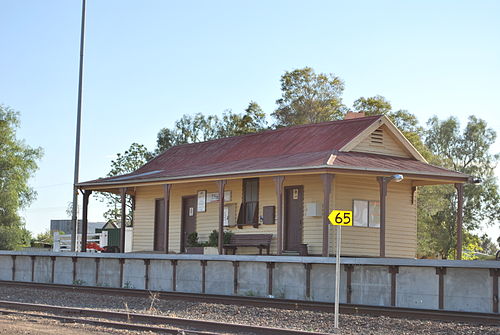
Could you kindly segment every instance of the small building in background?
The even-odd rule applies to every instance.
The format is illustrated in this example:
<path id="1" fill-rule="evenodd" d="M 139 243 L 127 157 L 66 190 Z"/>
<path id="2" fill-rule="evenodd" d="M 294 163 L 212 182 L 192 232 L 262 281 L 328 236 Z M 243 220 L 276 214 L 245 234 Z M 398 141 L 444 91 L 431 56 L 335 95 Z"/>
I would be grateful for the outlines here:
<path id="1" fill-rule="evenodd" d="M 66 234 L 70 234 L 73 232 L 71 219 L 54 219 L 50 221 L 50 231 L 53 235 L 54 232 L 63 232 Z M 95 233 L 97 229 L 102 229 L 107 222 L 88 222 L 88 233 Z M 82 232 L 82 220 L 78 220 L 78 232 Z"/>

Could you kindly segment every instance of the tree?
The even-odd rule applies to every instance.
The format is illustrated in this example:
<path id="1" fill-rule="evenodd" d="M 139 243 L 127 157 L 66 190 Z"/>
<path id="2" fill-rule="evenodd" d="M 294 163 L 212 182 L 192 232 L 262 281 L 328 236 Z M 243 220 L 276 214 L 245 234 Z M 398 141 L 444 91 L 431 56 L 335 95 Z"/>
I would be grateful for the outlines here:
<path id="1" fill-rule="evenodd" d="M 37 234 L 35 238 L 32 238 L 31 243 L 31 245 L 42 244 L 40 245 L 47 244 L 53 245 L 53 235 L 51 231 L 47 229 L 44 232 Z M 58 232 L 62 234 L 64 233 L 62 232 Z"/>
<path id="2" fill-rule="evenodd" d="M 258 132 L 267 129 L 266 116 L 260 107 L 256 102 L 251 101 L 243 114 L 234 113 L 230 110 L 226 110 L 220 119 L 217 115 L 209 115 L 205 116 L 199 112 L 193 116 L 185 115 L 180 119 L 176 121 L 172 129 L 166 128 L 162 128 L 157 135 L 157 146 L 156 153 L 159 153 L 173 146 L 188 143 L 194 143 L 233 136 L 237 136 L 245 134 Z"/>
<path id="3" fill-rule="evenodd" d="M 464 189 L 464 246 L 472 242 L 478 237 L 470 232 L 480 227 L 483 223 L 488 225 L 499 224 L 500 218 L 500 197 L 494 171 L 499 155 L 490 153 L 490 148 L 496 138 L 496 134 L 492 129 L 488 128 L 486 122 L 474 116 L 470 116 L 468 123 L 462 132 L 458 120 L 453 116 L 441 122 L 436 116 L 427 121 L 428 128 L 425 134 L 425 144 L 433 154 L 431 163 L 476 177 L 481 178 L 482 182 L 478 184 L 465 184 Z M 453 185 L 442 185 L 440 186 L 427 186 L 420 189 L 418 196 L 418 230 L 419 254 L 424 255 L 438 253 L 444 258 L 453 257 L 456 241 L 456 219 L 457 201 L 456 192 Z"/>
<path id="4" fill-rule="evenodd" d="M 464 235 L 465 235 L 464 241 L 462 248 L 462 260 L 472 260 L 479 259 L 484 252 L 481 244 L 481 240 L 479 236 L 466 231 Z"/>
<path id="5" fill-rule="evenodd" d="M 255 101 L 251 101 L 248 106 L 242 114 L 233 113 L 230 111 L 226 111 L 223 115 L 222 120 L 217 125 L 217 137 L 220 138 L 243 135 L 246 134 L 259 132 L 267 129 L 266 115 L 260 106 Z"/>
<path id="6" fill-rule="evenodd" d="M 216 138 L 217 138 L 217 132 L 215 124 L 219 122 L 218 117 L 211 115 L 205 117 L 202 113 L 198 113 L 193 116 L 187 115 L 183 115 L 182 118 L 176 121 L 174 126 L 172 129 L 166 128 L 162 128 L 157 135 L 157 146 L 156 153 L 158 154 L 165 150 L 169 149 L 171 147 L 188 143 L 193 143 L 210 140 Z"/>
<path id="7" fill-rule="evenodd" d="M 487 234 L 483 234 L 480 238 L 480 245 L 483 252 L 484 253 L 488 255 L 495 255 L 498 250 L 497 246 L 493 241 Z"/>
<path id="8" fill-rule="evenodd" d="M 392 112 L 392 106 L 390 102 L 382 96 L 378 95 L 377 96 L 365 98 L 366 97 L 361 97 L 354 101 L 353 106 L 354 111 L 359 112 L 364 112 L 367 116 L 378 115 L 384 115 Z"/>
<path id="9" fill-rule="evenodd" d="M 0 105 L 0 249 L 14 249 L 25 242 L 25 233 L 24 223 L 18 213 L 22 209 L 27 207 L 36 197 L 36 193 L 28 184 L 28 180 L 38 168 L 37 162 L 42 156 L 42 148 L 32 148 L 16 137 L 16 130 L 20 126 L 19 113 L 4 105 Z"/>
<path id="10" fill-rule="evenodd" d="M 68 218 L 70 218 L 72 217 L 73 203 L 74 202 L 70 201 L 67 204 L 67 206 L 65 212 Z M 80 206 L 77 206 L 77 218 L 80 214 Z"/>
<path id="11" fill-rule="evenodd" d="M 428 121 L 429 128 L 426 133 L 425 144 L 435 155 L 435 162 L 444 167 L 470 175 L 481 180 L 478 184 L 465 184 L 464 224 L 468 230 L 477 229 L 483 221 L 488 225 L 498 224 L 500 217 L 500 197 L 494 171 L 500 155 L 490 153 L 490 147 L 495 142 L 496 134 L 494 130 L 488 127 L 486 122 L 474 116 L 470 116 L 468 123 L 461 134 L 458 119 L 451 117 L 441 122 L 435 116 Z"/>
<path id="12" fill-rule="evenodd" d="M 342 119 L 345 109 L 341 98 L 344 88 L 344 82 L 338 77 L 332 74 L 315 73 L 311 67 L 307 67 L 287 72 L 281 77 L 281 85 L 282 97 L 276 101 L 278 108 L 271 114 L 276 120 L 275 127 L 281 127 Z"/>
<path id="13" fill-rule="evenodd" d="M 152 158 L 152 155 L 145 146 L 134 142 L 123 154 L 118 153 L 115 159 L 111 161 L 111 167 L 110 171 L 106 176 L 110 177 L 130 173 L 138 169 L 139 168 Z M 108 210 L 102 214 L 107 222 L 121 223 L 121 197 L 116 194 L 105 192 L 99 192 L 95 195 L 99 200 L 106 203 Z M 129 227 L 133 222 L 133 198 L 127 195 L 126 203 L 127 211 L 126 223 Z"/>
<path id="14" fill-rule="evenodd" d="M 285 73 L 281 78 L 282 98 L 277 100 L 278 108 L 272 115 L 276 118 L 275 126 L 279 127 L 343 119 L 345 114 L 348 110 L 342 103 L 341 96 L 343 92 L 344 82 L 333 74 L 315 74 L 311 68 L 306 68 Z M 394 111 L 389 100 L 382 96 L 377 95 L 372 97 L 361 97 L 354 101 L 352 109 L 357 112 L 363 112 L 366 116 L 385 115 L 390 119 L 413 145 L 427 160 L 432 155 L 422 142 L 423 128 L 419 123 L 416 116 L 405 110 Z"/>

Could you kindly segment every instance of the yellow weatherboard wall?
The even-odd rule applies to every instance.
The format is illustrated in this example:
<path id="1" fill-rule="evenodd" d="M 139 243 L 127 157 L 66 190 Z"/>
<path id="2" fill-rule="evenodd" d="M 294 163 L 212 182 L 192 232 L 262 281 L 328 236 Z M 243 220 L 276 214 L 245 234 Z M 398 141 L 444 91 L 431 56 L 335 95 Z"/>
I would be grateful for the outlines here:
<path id="1" fill-rule="evenodd" d="M 392 182 L 388 184 L 386 216 L 386 257 L 401 257 L 414 258 L 416 254 L 417 243 L 416 236 L 416 204 L 411 204 L 411 181 L 405 180 L 399 183 Z M 379 186 L 375 176 L 366 177 L 362 176 L 337 175 L 335 182 L 336 203 L 334 209 L 345 210 L 353 210 L 353 200 L 370 200 L 379 201 Z M 355 256 L 361 255 L 378 257 L 380 253 L 379 244 L 380 228 L 360 227 L 352 227 L 344 227 L 342 231 L 342 254 Z"/>
<path id="2" fill-rule="evenodd" d="M 386 225 L 386 256 L 391 257 L 414 257 L 416 252 L 416 206 L 411 204 L 411 183 L 406 180 L 400 183 L 390 183 L 388 187 Z M 155 199 L 163 198 L 163 190 L 161 186 L 149 186 L 136 188 L 136 208 L 134 218 L 134 226 L 133 251 L 153 251 Z M 375 176 L 336 175 L 332 184 L 332 192 L 330 198 L 330 209 L 352 210 L 352 203 L 354 199 L 379 201 L 379 189 Z M 175 184 L 171 188 L 170 210 L 169 251 L 180 252 L 181 210 L 182 196 L 196 195 L 198 191 L 217 192 L 217 186 L 215 182 Z M 344 227 L 342 237 L 342 254 L 354 256 L 379 256 L 379 228 L 355 227 Z M 311 202 L 323 203 L 323 183 L 320 175 L 296 175 L 285 177 L 284 186 L 304 186 L 304 204 Z M 320 216 L 308 217 L 303 215 L 303 243 L 308 244 L 309 254 L 322 254 L 323 218 Z M 206 204 L 206 212 L 197 212 L 196 228 L 201 241 L 206 241 L 211 231 L 218 228 L 218 202 Z M 272 177 L 262 177 L 259 183 L 259 216 L 263 216 L 263 206 L 277 206 L 275 185 Z M 237 234 L 256 233 L 274 234 L 270 252 L 276 254 L 276 239 L 277 225 L 260 225 L 257 229 L 252 226 L 245 226 L 241 229 L 234 227 L 224 228 Z M 226 186 L 226 191 L 232 191 L 232 200 L 226 203 L 235 203 L 236 215 L 239 210 L 242 197 L 242 179 L 238 180 L 229 180 Z M 335 243 L 335 228 L 329 224 L 330 253 L 334 253 Z M 257 254 L 257 248 L 238 248 L 238 254 Z"/>

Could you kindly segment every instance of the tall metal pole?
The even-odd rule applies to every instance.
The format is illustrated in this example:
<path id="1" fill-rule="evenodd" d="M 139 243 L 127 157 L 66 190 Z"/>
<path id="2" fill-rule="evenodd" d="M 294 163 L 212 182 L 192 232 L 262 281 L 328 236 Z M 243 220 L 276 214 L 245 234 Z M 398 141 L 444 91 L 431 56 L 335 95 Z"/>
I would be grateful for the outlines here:
<path id="1" fill-rule="evenodd" d="M 335 278 L 336 278 L 335 283 L 335 294 L 334 315 L 334 328 L 337 329 L 339 328 L 339 311 L 340 289 L 340 270 L 341 264 L 340 260 L 341 248 L 341 232 L 342 226 L 339 225 L 335 227 L 337 231 L 336 248 L 336 262 L 335 273 L 336 271 Z"/>
<path id="2" fill-rule="evenodd" d="M 76 186 L 79 179 L 79 167 L 80 145 L 81 112 L 82 106 L 82 95 L 83 73 L 84 40 L 85 30 L 86 0 L 82 0 L 81 32 L 80 43 L 79 73 L 78 99 L 77 106 L 77 117 L 76 134 L 75 157 L 73 192 L 72 213 L 72 223 L 73 231 L 71 241 L 71 251 L 77 251 L 76 243 L 77 231 L 77 219 L 78 197 L 78 190 Z"/>

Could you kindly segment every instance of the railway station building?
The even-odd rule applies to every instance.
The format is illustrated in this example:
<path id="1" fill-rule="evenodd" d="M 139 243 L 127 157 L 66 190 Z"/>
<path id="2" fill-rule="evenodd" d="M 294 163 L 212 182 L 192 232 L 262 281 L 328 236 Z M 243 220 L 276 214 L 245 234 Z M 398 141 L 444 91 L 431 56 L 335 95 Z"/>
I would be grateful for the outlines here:
<path id="1" fill-rule="evenodd" d="M 365 116 L 360 113 L 348 113 L 345 120 L 296 126 L 198 143 L 179 145 L 166 150 L 137 170 L 125 175 L 93 180 L 77 184 L 84 194 L 82 246 L 85 246 L 85 227 L 91 191 L 111 192 L 122 196 L 122 211 L 125 207 L 126 195 L 134 199 L 132 252 L 183 253 L 188 252 L 189 238 L 196 232 L 200 241 L 207 241 L 212 231 L 217 230 L 219 243 L 217 249 L 219 255 L 230 250 L 238 254 L 253 254 L 329 256 L 335 253 L 335 232 L 327 217 L 333 209 L 353 211 L 353 226 L 342 228 L 342 256 L 415 258 L 417 249 L 417 214 L 416 193 L 421 185 L 454 184 L 458 195 L 457 230 L 457 258 L 461 257 L 463 185 L 471 180 L 470 176 L 429 164 L 386 116 Z M 224 231 L 241 238 L 234 245 L 222 239 Z"/>

